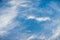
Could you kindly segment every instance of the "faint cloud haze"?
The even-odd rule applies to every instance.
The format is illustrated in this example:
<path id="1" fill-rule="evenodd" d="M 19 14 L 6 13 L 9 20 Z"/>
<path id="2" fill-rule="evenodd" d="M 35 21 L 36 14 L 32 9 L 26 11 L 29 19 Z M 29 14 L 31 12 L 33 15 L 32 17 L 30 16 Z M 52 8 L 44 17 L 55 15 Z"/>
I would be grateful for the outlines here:
<path id="1" fill-rule="evenodd" d="M 50 1 L 46 0 L 48 1 L 44 0 L 43 1 L 41 0 L 9 0 L 11 1 L 8 0 L 7 2 L 5 1 L 3 2 L 2 0 L 1 3 L 0 8 L 1 6 L 0 11 L 0 39 L 3 40 L 56 40 L 60 35 L 60 4 L 59 6 L 60 3 L 57 1 Z"/>

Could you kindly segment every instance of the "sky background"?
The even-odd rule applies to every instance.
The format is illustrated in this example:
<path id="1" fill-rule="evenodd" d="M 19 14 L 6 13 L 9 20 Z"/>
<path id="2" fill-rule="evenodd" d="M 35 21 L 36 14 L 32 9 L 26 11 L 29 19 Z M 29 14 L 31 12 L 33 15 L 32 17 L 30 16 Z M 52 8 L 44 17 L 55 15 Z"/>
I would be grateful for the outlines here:
<path id="1" fill-rule="evenodd" d="M 0 40 L 60 40 L 60 0 L 0 0 Z"/>

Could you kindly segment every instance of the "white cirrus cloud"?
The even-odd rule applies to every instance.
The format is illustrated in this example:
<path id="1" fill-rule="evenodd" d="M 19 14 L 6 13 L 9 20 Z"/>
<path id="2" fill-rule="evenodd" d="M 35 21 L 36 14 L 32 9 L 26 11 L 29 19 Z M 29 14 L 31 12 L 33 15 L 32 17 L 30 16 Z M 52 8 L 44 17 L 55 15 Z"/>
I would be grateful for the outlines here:
<path id="1" fill-rule="evenodd" d="M 35 20 L 40 22 L 43 21 L 47 21 L 48 19 L 48 21 L 52 19 L 49 17 L 39 17 L 31 16 L 27 16 L 27 19 L 35 19 Z"/>
<path id="2" fill-rule="evenodd" d="M 27 19 L 35 19 L 35 16 L 27 16 Z"/>
<path id="3" fill-rule="evenodd" d="M 40 18 L 36 18 L 36 20 L 41 22 L 42 21 L 46 21 L 51 19 L 48 17 L 42 17 Z"/>
<path id="4" fill-rule="evenodd" d="M 27 3 L 31 1 L 21 0 L 12 0 L 7 3 L 11 5 L 11 6 L 15 6 L 15 7 L 19 6 L 26 7 L 29 5 L 25 3 Z"/>
<path id="5" fill-rule="evenodd" d="M 7 35 L 8 34 L 10 33 L 7 31 L 5 31 L 1 30 L 0 33 L 0 37 L 3 37 Z"/>
<path id="6" fill-rule="evenodd" d="M 8 9 L 10 10 L 6 10 L 6 13 L 1 15 L 0 18 L 0 28 L 4 27 L 10 23 L 16 16 L 18 14 L 14 13 L 17 11 L 14 9 Z M 4 11 L 1 12 L 4 13 Z"/>
<path id="7" fill-rule="evenodd" d="M 32 35 L 28 38 L 26 39 L 29 40 L 30 40 L 36 37 L 36 35 Z"/>
<path id="8" fill-rule="evenodd" d="M 53 30 L 52 29 L 52 33 L 53 31 L 52 36 L 49 37 L 48 40 L 53 40 L 57 39 L 58 36 L 60 36 L 60 25 L 58 24 L 56 28 Z"/>

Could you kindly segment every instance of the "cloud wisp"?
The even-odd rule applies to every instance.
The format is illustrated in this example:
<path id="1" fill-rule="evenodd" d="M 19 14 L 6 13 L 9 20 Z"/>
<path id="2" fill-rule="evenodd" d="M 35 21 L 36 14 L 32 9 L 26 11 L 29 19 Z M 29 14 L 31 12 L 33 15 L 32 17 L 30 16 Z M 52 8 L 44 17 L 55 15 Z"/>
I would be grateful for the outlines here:
<path id="1" fill-rule="evenodd" d="M 23 18 L 26 18 L 24 19 L 24 23 L 26 20 L 28 21 L 29 20 L 30 21 L 30 19 L 35 20 L 34 23 L 35 24 L 35 21 L 37 22 L 44 22 L 44 21 L 49 21 L 50 22 L 51 20 L 54 20 L 52 15 L 52 18 L 50 16 L 46 16 L 48 14 L 50 15 L 54 14 L 54 12 L 52 9 L 56 10 L 58 12 L 60 11 L 59 7 L 58 6 L 56 6 L 57 4 L 56 4 L 53 2 L 51 5 L 49 4 L 48 6 L 50 6 L 50 7 L 46 7 L 46 8 L 41 8 L 41 9 L 35 8 L 35 7 L 34 8 L 32 4 L 36 5 L 34 3 L 32 3 L 29 6 L 28 3 L 30 3 L 31 1 L 25 1 L 25 0 L 12 0 L 7 3 L 12 7 L 9 7 L 4 9 L 2 8 L 2 10 L 0 10 L 0 12 L 2 15 L 0 15 L 0 35 L 3 36 L 9 33 L 8 31 L 10 31 L 12 33 L 10 30 L 14 30 L 15 27 L 19 26 L 20 30 L 17 28 L 18 29 L 13 32 L 13 34 L 14 34 L 14 32 L 16 32 L 17 31 L 17 33 L 15 33 L 16 35 L 19 35 L 17 36 L 18 37 L 18 40 L 31 40 L 36 38 L 36 39 L 42 39 L 43 40 L 44 39 L 45 40 L 46 39 L 46 40 L 55 40 L 60 35 L 60 31 L 59 31 L 60 30 L 60 26 L 59 27 L 56 27 L 56 29 L 55 29 L 55 27 L 54 28 L 53 27 L 50 28 L 50 25 L 53 26 L 56 24 L 57 21 L 55 23 L 51 22 L 51 24 L 47 23 L 46 24 L 44 23 L 45 24 L 45 26 L 42 24 L 44 27 L 47 26 L 46 29 L 48 29 L 48 32 L 50 30 L 53 31 L 53 28 L 55 30 L 54 33 L 52 33 L 52 35 L 48 38 L 48 36 L 46 37 L 43 31 L 41 34 L 43 33 L 44 35 L 41 35 L 39 36 L 39 33 L 37 35 L 36 34 L 34 35 L 34 31 L 33 34 L 28 34 L 27 32 L 32 32 L 27 30 L 26 32 L 21 32 L 23 30 L 27 28 L 25 25 L 22 21 L 21 24 L 24 24 L 23 27 L 19 24 L 21 22 L 14 19 L 18 16 L 18 10 L 17 10 L 17 7 L 20 7 L 21 6 L 21 7 L 24 7 L 26 8 L 29 7 L 29 9 L 23 11 L 23 13 L 20 13 L 19 17 L 20 17 L 20 19 L 22 18 L 23 19 Z M 47 30 L 45 30 L 44 28 L 42 28 L 42 31 L 45 30 L 46 32 Z M 44 16 L 40 17 L 40 13 Z M 31 26 L 32 29 L 32 26 L 34 26 L 33 28 L 37 26 L 33 25 Z M 39 15 L 39 17 L 36 16 L 35 14 Z M 57 17 L 56 17 L 55 20 L 59 20 L 60 21 L 59 19 L 56 19 Z M 38 10 L 40 13 L 37 12 L 36 10 Z M 39 27 L 41 26 L 38 23 Z M 51 10 L 49 9 L 51 7 Z M 30 26 L 30 25 L 27 25 L 27 26 Z M 44 14 L 46 14 L 45 16 Z M 28 24 L 27 22 L 26 24 Z M 59 23 L 57 23 L 58 25 Z M 15 38 L 13 37 L 13 39 Z M 39 4 L 39 3 L 36 3 Z M 53 7 L 54 4 L 54 7 Z M 36 14 L 35 11 L 36 11 Z M 47 8 L 47 10 L 46 9 Z M 25 12 L 27 12 L 25 13 Z M 29 12 L 31 12 L 29 13 Z M 25 19 L 27 19 L 25 20 Z M 14 36 L 16 36 L 14 35 Z M 37 5 L 38 6 L 38 5 Z M 51 13 L 51 14 L 50 14 Z M 31 14 L 31 15 L 30 15 Z M 55 16 L 54 16 L 55 17 Z M 50 29 L 49 29 L 50 28 Z M 18 30 L 18 31 L 17 31 Z M 49 34 L 50 35 L 50 34 Z M 23 39 L 24 38 L 24 39 Z M 48 38 L 48 39 L 47 39 Z"/>
<path id="2" fill-rule="evenodd" d="M 52 19 L 49 17 L 38 17 L 32 16 L 28 16 L 27 19 L 35 19 L 35 20 L 40 22 L 45 21 L 47 21 L 48 19 L 48 21 Z"/>

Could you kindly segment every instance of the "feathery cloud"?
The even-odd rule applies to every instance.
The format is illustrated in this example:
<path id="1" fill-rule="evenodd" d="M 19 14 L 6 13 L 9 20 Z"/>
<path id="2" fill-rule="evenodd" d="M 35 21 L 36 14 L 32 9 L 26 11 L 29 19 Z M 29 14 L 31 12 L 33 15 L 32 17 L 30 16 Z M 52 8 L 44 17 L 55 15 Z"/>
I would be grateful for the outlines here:
<path id="1" fill-rule="evenodd" d="M 43 21 L 47 21 L 48 19 L 48 21 L 52 19 L 49 17 L 38 17 L 32 16 L 28 16 L 27 19 L 35 19 L 35 20 L 40 22 Z"/>

